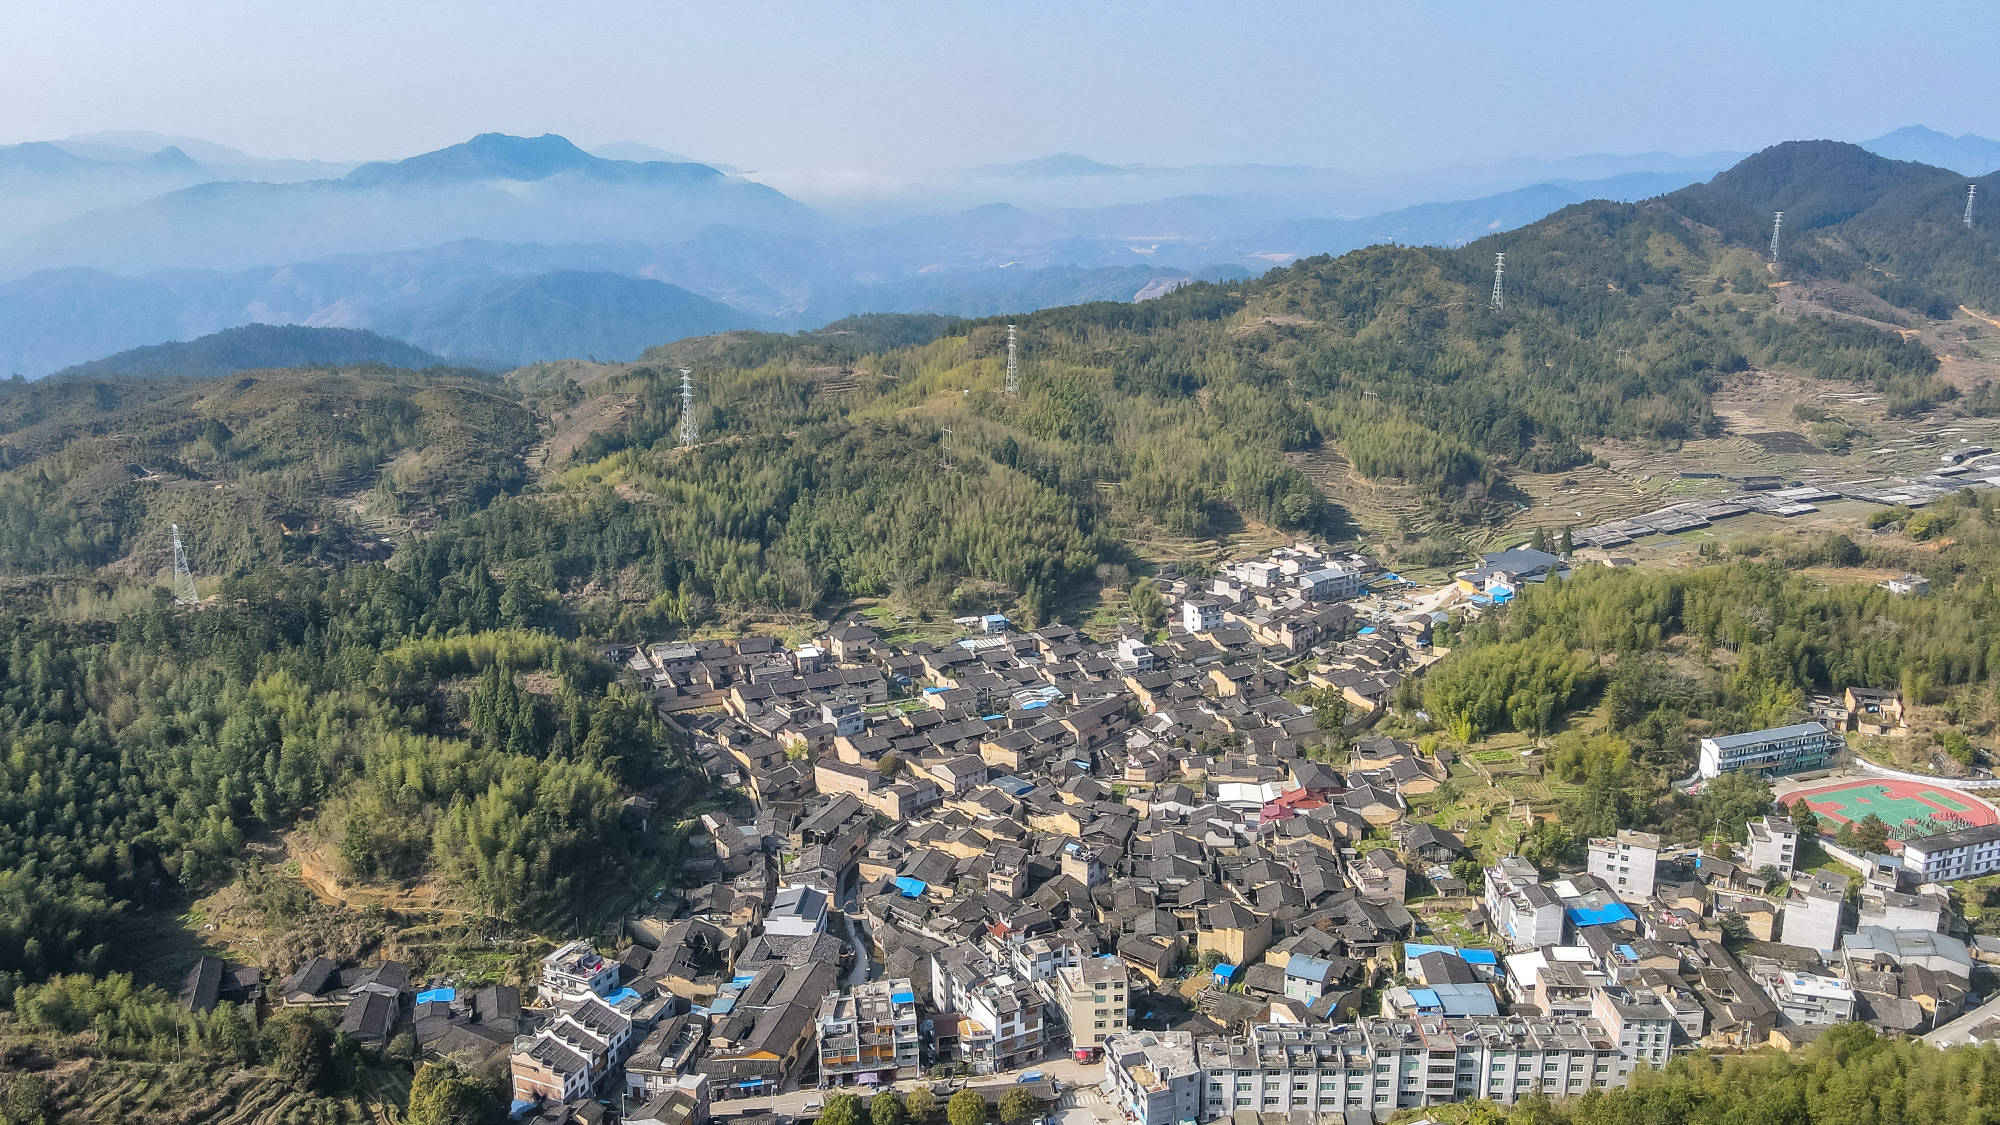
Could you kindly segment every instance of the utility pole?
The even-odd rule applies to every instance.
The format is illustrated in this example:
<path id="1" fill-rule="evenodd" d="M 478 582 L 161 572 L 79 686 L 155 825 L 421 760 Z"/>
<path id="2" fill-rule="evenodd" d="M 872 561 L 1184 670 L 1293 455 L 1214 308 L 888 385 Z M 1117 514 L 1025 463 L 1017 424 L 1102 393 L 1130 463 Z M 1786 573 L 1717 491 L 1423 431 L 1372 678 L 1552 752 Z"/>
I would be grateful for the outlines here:
<path id="1" fill-rule="evenodd" d="M 1501 311 L 1504 307 L 1504 300 L 1503 287 L 1505 253 L 1495 253 L 1494 277 L 1490 303 L 1490 309 L 1495 312 Z"/>
<path id="2" fill-rule="evenodd" d="M 199 594 L 193 577 L 179 529 L 177 524 L 171 524 L 173 556 L 173 572 L 171 582 L 171 590 L 176 605 L 193 606 L 199 603 Z"/>
<path id="3" fill-rule="evenodd" d="M 1773 264 L 1779 263 L 1780 247 L 1780 234 L 1784 212 L 1777 210 L 1774 214 L 1774 220 L 1769 249 L 1769 261 Z"/>
<path id="4" fill-rule="evenodd" d="M 680 368 L 682 379 L 680 394 L 681 404 L 680 437 L 683 448 L 692 448 L 696 442 L 698 431 L 693 409 L 694 403 L 694 390 L 690 369 Z"/>
<path id="5" fill-rule="evenodd" d="M 1014 326 L 1009 323 L 1006 327 L 1006 396 L 1013 399 L 1020 395 L 1020 364 L 1014 355 Z"/>

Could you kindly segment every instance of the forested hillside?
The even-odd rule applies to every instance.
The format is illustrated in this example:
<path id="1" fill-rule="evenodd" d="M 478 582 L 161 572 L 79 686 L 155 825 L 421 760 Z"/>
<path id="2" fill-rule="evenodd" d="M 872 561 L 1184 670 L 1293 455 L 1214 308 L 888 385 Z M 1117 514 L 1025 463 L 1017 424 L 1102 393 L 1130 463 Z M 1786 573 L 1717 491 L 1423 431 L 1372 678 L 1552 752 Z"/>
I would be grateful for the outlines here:
<path id="1" fill-rule="evenodd" d="M 1547 775 L 1561 787 L 1559 824 L 1539 845 L 1560 853 L 1620 828 L 1643 827 L 1686 841 L 1757 814 L 1769 791 L 1733 777 L 1710 783 L 1699 802 L 1673 792 L 1669 783 L 1692 775 L 1699 738 L 1804 721 L 1809 694 L 1858 687 L 1899 691 L 1906 705 L 1936 714 L 1946 728 L 1933 749 L 1966 765 L 2000 749 L 2000 515 L 1991 492 L 1964 492 L 1918 513 L 1884 509 L 1881 534 L 1864 546 L 1841 534 L 1810 541 L 1738 544 L 1707 565 L 1685 570 L 1615 570 L 1586 565 L 1570 580 L 1530 588 L 1502 614 L 1445 639 L 1454 652 L 1421 681 L 1405 681 L 1402 701 L 1408 714 L 1423 708 L 1444 737 L 1464 744 L 1509 731 L 1548 739 Z M 1894 595 L 1858 575 L 1906 570 L 1928 576 L 1934 592 L 1918 599 Z"/>
<path id="2" fill-rule="evenodd" d="M 236 573 L 273 561 L 350 557 L 375 547 L 363 524 L 373 515 L 426 519 L 462 507 L 476 507 L 523 482 L 520 455 L 534 435 L 530 415 L 512 395 L 492 380 L 467 374 L 365 367 L 245 373 L 225 379 L 82 378 L 0 383 L 0 574 L 62 573 L 109 566 L 144 577 L 161 572 L 170 522 L 186 527 L 204 573 Z"/>
<path id="3" fill-rule="evenodd" d="M 1022 395 L 1004 395 L 1005 323 L 868 317 L 795 336 L 743 333 L 676 344 L 586 385 L 562 385 L 541 368 L 518 382 L 549 411 L 616 404 L 550 468 L 565 501 L 513 500 L 467 527 L 470 535 L 562 544 L 548 577 L 566 592 L 594 591 L 588 621 L 686 625 L 717 604 L 776 611 L 892 593 L 911 605 L 991 605 L 1035 618 L 1086 588 L 1097 565 L 1131 564 L 1134 541 L 1196 542 L 1246 526 L 1344 536 L 1353 520 L 1300 472 L 1299 458 L 1338 457 L 1363 478 L 1411 490 L 1437 527 L 1478 528 L 1515 510 L 1512 474 L 1562 472 L 1590 461 L 1589 445 L 1609 439 L 1662 447 L 1720 432 L 1710 397 L 1725 379 L 1756 368 L 1851 383 L 1881 395 L 1891 414 L 1917 414 L 1959 396 L 1924 343 L 1858 320 L 1801 316 L 1780 307 L 1776 285 L 1793 276 L 1859 280 L 1892 299 L 2000 302 L 2000 288 L 1946 273 L 1880 281 L 1835 246 L 1848 228 L 1937 185 L 1938 170 L 1885 161 L 1848 146 L 1815 143 L 1761 153 L 1710 185 L 1638 204 L 1588 203 L 1460 250 L 1379 246 L 1334 259 L 1310 259 L 1251 282 L 1194 285 L 1145 303 L 1081 305 L 1018 317 Z M 1768 268 L 1751 208 L 1775 198 L 1804 209 L 1797 263 Z M 700 448 L 679 450 L 679 366 L 697 371 Z M 1489 307 L 1494 252 L 1508 254 L 1504 307 Z M 851 519 L 844 496 L 861 496 L 869 519 Z M 1826 164 L 1861 169 L 1848 178 L 1828 175 Z"/>
<path id="4" fill-rule="evenodd" d="M 222 375 L 252 369 L 330 365 L 374 364 L 419 370 L 444 364 L 443 359 L 398 340 L 364 330 L 286 325 L 252 324 L 187 340 L 135 348 L 58 372 L 55 377 L 160 376 L 179 377 Z"/>

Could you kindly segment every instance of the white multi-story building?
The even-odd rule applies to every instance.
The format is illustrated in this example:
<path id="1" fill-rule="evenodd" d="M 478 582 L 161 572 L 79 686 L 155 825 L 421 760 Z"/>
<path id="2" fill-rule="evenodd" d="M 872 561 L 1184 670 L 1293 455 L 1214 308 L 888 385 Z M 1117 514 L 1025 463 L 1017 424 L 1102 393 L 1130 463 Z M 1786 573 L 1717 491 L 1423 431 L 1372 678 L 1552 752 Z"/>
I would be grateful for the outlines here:
<path id="1" fill-rule="evenodd" d="M 1924 882 L 1937 882 L 1975 877 L 2000 870 L 2000 824 L 1965 828 L 1904 842 L 1901 854 L 1904 866 Z"/>
<path id="2" fill-rule="evenodd" d="M 1140 638 L 1129 636 L 1119 638 L 1115 663 L 1123 670 L 1139 673 L 1152 672 L 1156 666 L 1156 655 L 1153 649 Z"/>
<path id="3" fill-rule="evenodd" d="M 542 1002 L 552 1005 L 578 1001 L 589 995 L 609 995 L 617 986 L 619 974 L 618 963 L 597 953 L 588 941 L 578 940 L 564 945 L 543 958 L 538 991 Z"/>
<path id="4" fill-rule="evenodd" d="M 972 1073 L 988 1074 L 1038 1060 L 1045 1045 L 1044 996 L 1033 984 L 995 966 L 982 950 L 964 945 L 945 948 L 932 955 L 932 1006 L 954 1023 L 959 1056 Z"/>
<path id="5" fill-rule="evenodd" d="M 1622 829 L 1612 838 L 1593 838 L 1589 841 L 1587 871 L 1602 880 L 1627 902 L 1643 902 L 1653 895 L 1660 839 L 1657 834 Z"/>
<path id="6" fill-rule="evenodd" d="M 1820 872 L 1810 879 L 1793 882 L 1783 907 L 1783 922 L 1780 939 L 1786 944 L 1814 949 L 1822 953 L 1829 953 L 1838 948 L 1845 914 L 1845 898 L 1848 880 L 1837 873 Z"/>
<path id="7" fill-rule="evenodd" d="M 1214 1118 L 1243 1108 L 1262 1113 L 1338 1114 L 1361 1110 L 1382 1119 L 1395 1110 L 1480 1098 L 1508 1104 L 1533 1091 L 1559 1098 L 1624 1085 L 1636 1064 L 1594 1020 L 1491 1017 L 1448 1019 L 1426 1017 L 1413 1019 L 1375 1019 L 1348 1026 L 1255 1025 L 1245 1037 L 1203 1042 L 1199 1057 L 1207 1078 L 1207 1113 Z"/>
<path id="8" fill-rule="evenodd" d="M 1746 733 L 1701 739 L 1699 753 L 1699 771 L 1702 778 L 1714 778 L 1725 772 L 1757 772 L 1775 775 L 1822 767 L 1845 746 L 1843 740 L 1818 723 L 1810 722 Z"/>
<path id="9" fill-rule="evenodd" d="M 612 1070 L 622 1064 L 633 1045 L 633 1021 L 596 994 L 587 994 L 579 1000 L 564 1003 L 554 1021 L 534 1035 L 516 1038 L 510 1057 L 513 1096 L 516 1101 L 567 1100 L 596 1090 Z"/>
<path id="10" fill-rule="evenodd" d="M 1129 1032 L 1112 1036 L 1105 1044 L 1105 1085 L 1115 1103 L 1140 1125 L 1184 1125 L 1204 1120 L 1204 1075 L 1199 1065 L 1194 1040 L 1190 1032 L 1159 1031 L 1155 1032 Z"/>
<path id="11" fill-rule="evenodd" d="M 1183 628 L 1190 633 L 1208 633 L 1222 624 L 1224 607 L 1217 598 L 1198 596 L 1185 599 L 1181 604 Z"/>
<path id="12" fill-rule="evenodd" d="M 1300 596 L 1312 601 L 1332 601 L 1353 598 L 1360 590 L 1361 576 L 1359 572 L 1336 564 L 1331 564 L 1325 567 L 1298 574 L 1293 579 Z"/>
<path id="13" fill-rule="evenodd" d="M 1781 817 L 1765 816 L 1749 822 L 1747 826 L 1748 867 L 1754 872 L 1767 867 L 1775 868 L 1783 878 L 1789 878 L 1795 869 L 1798 857 L 1800 833 L 1791 820 Z"/>
<path id="14" fill-rule="evenodd" d="M 1848 983 L 1836 977 L 1805 973 L 1774 973 L 1767 976 L 1761 983 L 1778 1007 L 1781 1018 L 1786 1025 L 1816 1027 L 1850 1022 L 1854 1017 L 1855 993 Z"/>
<path id="15" fill-rule="evenodd" d="M 1552 889 L 1542 884 L 1536 868 L 1528 860 L 1510 856 L 1484 871 L 1484 907 L 1495 928 L 1515 950 L 1532 949 L 1559 943 L 1563 935 L 1564 915 L 1562 902 Z"/>

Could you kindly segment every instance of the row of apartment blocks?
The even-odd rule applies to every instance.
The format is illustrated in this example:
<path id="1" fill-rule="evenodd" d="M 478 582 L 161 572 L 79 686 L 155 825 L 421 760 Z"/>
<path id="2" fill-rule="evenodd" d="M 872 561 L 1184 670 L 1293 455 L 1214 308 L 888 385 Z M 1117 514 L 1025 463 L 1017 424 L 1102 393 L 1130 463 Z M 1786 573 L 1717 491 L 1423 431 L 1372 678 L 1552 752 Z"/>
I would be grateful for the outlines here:
<path id="1" fill-rule="evenodd" d="M 1359 1115 L 1382 1119 L 1399 1110 L 1481 1098 L 1507 1104 L 1535 1092 L 1561 1098 L 1624 1085 L 1637 1067 L 1665 1064 L 1667 1030 L 1654 1012 L 1610 1028 L 1596 1018 L 1492 1017 L 1464 1018 L 1373 1018 L 1337 1026 L 1254 1025 L 1241 1037 L 1196 1040 L 1187 1032 L 1129 1032 L 1106 1043 L 1106 1088 L 1120 1109 L 1140 1125 L 1172 1125 L 1216 1119 L 1244 1110 L 1265 1114 Z M 1617 1019 L 1616 1003 L 1606 1009 Z"/>

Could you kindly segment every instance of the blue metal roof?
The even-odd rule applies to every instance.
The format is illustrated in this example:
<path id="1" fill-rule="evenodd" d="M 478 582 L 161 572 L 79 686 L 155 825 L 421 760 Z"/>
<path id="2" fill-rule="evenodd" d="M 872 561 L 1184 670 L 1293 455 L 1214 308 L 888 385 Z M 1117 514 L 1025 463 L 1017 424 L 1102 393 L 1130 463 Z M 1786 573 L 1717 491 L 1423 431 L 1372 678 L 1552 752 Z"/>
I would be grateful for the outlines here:
<path id="1" fill-rule="evenodd" d="M 919 898 L 928 890 L 928 883 L 913 877 L 902 876 L 894 878 L 894 884 L 902 895 L 907 898 Z"/>
<path id="2" fill-rule="evenodd" d="M 415 1002 L 419 1004 L 433 1002 L 440 1002 L 449 1003 L 455 1000 L 455 989 L 450 987 L 442 987 L 418 993 Z"/>
<path id="3" fill-rule="evenodd" d="M 1569 908 L 1566 912 L 1571 922 L 1577 926 L 1601 925 L 1634 920 L 1635 916 L 1630 908 L 1621 903 L 1613 902 L 1597 908 L 1577 907 Z"/>
<path id="4" fill-rule="evenodd" d="M 1325 983 L 1334 968 L 1332 961 L 1300 953 L 1293 953 L 1288 962 L 1285 971 L 1287 976 Z"/>
<path id="5" fill-rule="evenodd" d="M 915 1003 L 915 997 L 912 992 L 897 992 L 892 994 L 891 998 L 893 1003 Z"/>

